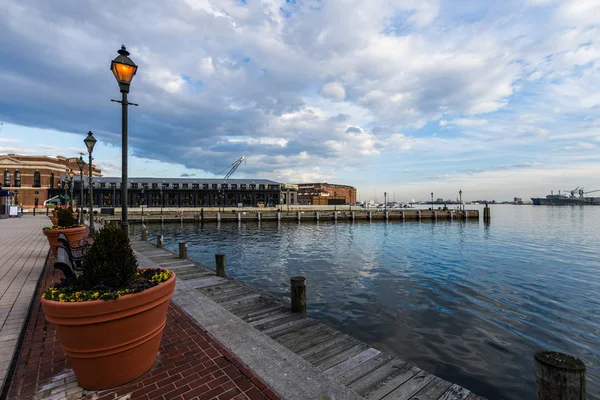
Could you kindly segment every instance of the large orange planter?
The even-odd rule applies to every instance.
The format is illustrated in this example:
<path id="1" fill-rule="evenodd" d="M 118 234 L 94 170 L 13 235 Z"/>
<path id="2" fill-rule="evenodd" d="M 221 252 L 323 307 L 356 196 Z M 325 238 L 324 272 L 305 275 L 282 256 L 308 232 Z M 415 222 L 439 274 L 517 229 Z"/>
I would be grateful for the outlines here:
<path id="1" fill-rule="evenodd" d="M 53 255 L 56 257 L 57 247 L 60 243 L 58 241 L 58 236 L 60 232 L 64 233 L 67 237 L 73 247 L 78 246 L 78 242 L 83 238 L 86 230 L 86 226 L 77 227 L 64 229 L 54 230 L 43 230 L 44 235 L 47 237 Z"/>
<path id="2" fill-rule="evenodd" d="M 104 301 L 100 300 L 84 302 L 59 302 L 42 299 L 42 305 L 47 320 L 55 325 L 59 341 L 67 356 L 81 387 L 94 390 L 110 388 L 124 384 L 140 376 L 149 370 L 155 363 L 166 319 L 170 299 L 174 291 L 176 277 L 174 272 L 168 281 L 139 293 L 123 296 L 115 300 Z"/>

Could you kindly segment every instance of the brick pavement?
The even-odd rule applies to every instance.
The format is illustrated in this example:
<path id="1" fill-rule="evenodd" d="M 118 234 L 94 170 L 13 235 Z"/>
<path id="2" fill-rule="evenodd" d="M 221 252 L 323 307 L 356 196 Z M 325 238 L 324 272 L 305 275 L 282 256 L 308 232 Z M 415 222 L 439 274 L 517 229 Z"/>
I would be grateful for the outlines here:
<path id="1" fill-rule="evenodd" d="M 44 289 L 60 278 L 61 274 L 50 267 L 53 260 L 49 258 L 27 325 L 27 329 L 16 371 L 10 386 L 9 399 L 99 399 L 180 400 L 203 399 L 274 399 L 278 398 L 266 385 L 177 306 L 171 301 L 157 363 L 149 372 L 134 381 L 115 389 L 95 392 L 86 391 L 79 387 L 56 337 L 54 326 L 46 322 L 39 299 Z"/>
<path id="2" fill-rule="evenodd" d="M 49 248 L 46 237 L 42 233 L 43 227 L 52 225 L 47 216 L 40 215 L 38 216 L 25 216 L 18 218 L 0 219 L 0 388 L 3 388 L 15 350 L 25 322 L 37 282 L 44 267 Z"/>

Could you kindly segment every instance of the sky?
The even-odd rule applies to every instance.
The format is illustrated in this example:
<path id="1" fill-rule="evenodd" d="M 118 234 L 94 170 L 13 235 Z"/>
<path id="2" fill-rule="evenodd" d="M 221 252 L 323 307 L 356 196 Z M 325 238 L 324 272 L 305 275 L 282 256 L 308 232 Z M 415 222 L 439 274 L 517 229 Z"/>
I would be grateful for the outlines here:
<path id="1" fill-rule="evenodd" d="M 140 106 L 129 108 L 129 177 L 224 177 L 224 170 L 242 155 L 247 157 L 233 177 L 265 178 L 287 183 L 322 181 L 356 186 L 360 200 L 383 200 L 384 191 L 398 201 L 427 200 L 433 191 L 436 198 L 456 199 L 461 188 L 465 200 L 528 198 L 582 186 L 587 190 L 600 190 L 600 0 L 505 0 L 498 2 L 471 0 L 138 0 L 126 2 L 114 0 L 0 0 L 0 153 L 77 156 L 86 150 L 82 141 L 90 129 L 98 140 L 93 160 L 107 177 L 121 175 L 121 107 L 110 100 L 121 97 L 109 64 L 124 43 L 138 67 L 128 99 Z"/>

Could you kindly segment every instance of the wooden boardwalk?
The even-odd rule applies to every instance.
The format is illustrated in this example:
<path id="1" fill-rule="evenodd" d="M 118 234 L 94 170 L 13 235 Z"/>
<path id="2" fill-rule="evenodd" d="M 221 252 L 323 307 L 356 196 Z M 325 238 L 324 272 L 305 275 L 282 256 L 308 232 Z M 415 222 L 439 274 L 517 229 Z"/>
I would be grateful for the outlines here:
<path id="1" fill-rule="evenodd" d="M 27 316 L 39 277 L 44 267 L 49 248 L 47 240 L 42 231 L 43 227 L 51 225 L 51 221 L 45 216 L 25 216 L 18 218 L 0 219 L 0 387 L 4 388 L 4 383 Z"/>
<path id="2" fill-rule="evenodd" d="M 252 288 L 237 280 L 215 277 L 215 272 L 192 260 L 180 259 L 173 253 L 167 250 L 158 248 L 150 242 L 132 241 L 133 248 L 155 264 L 175 271 L 179 280 L 189 282 L 197 292 L 209 298 L 256 329 L 307 361 L 328 377 L 344 385 L 364 398 L 372 400 L 380 399 L 391 400 L 407 399 L 422 400 L 474 400 L 482 398 L 465 389 L 428 373 L 415 366 L 376 349 L 354 338 L 336 330 L 312 318 L 303 315 L 291 313 L 288 304 L 259 290 Z M 194 293 L 185 293 L 192 297 Z"/>

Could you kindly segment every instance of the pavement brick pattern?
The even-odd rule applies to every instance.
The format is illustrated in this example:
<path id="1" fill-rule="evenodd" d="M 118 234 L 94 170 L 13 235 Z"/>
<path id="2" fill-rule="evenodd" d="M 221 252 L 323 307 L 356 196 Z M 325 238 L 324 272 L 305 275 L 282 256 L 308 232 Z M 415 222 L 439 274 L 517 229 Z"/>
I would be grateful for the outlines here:
<path id="1" fill-rule="evenodd" d="M 51 225 L 50 220 L 45 216 L 25 216 L 20 218 L 0 219 L 0 389 L 4 386 L 9 366 L 18 343 L 21 332 L 26 319 L 30 304 L 37 282 L 44 267 L 49 248 L 46 237 L 42 234 L 43 227 Z"/>
<path id="2" fill-rule="evenodd" d="M 10 387 L 8 399 L 44 399 L 48 400 L 71 399 L 153 400 L 230 399 L 279 399 L 276 395 L 258 378 L 177 306 L 171 301 L 157 363 L 149 372 L 129 384 L 110 390 L 91 392 L 79 387 L 63 351 L 58 342 L 53 324 L 46 323 L 39 298 L 44 289 L 63 276 L 51 267 L 53 260 L 49 259 L 34 303 L 17 368 Z"/>

